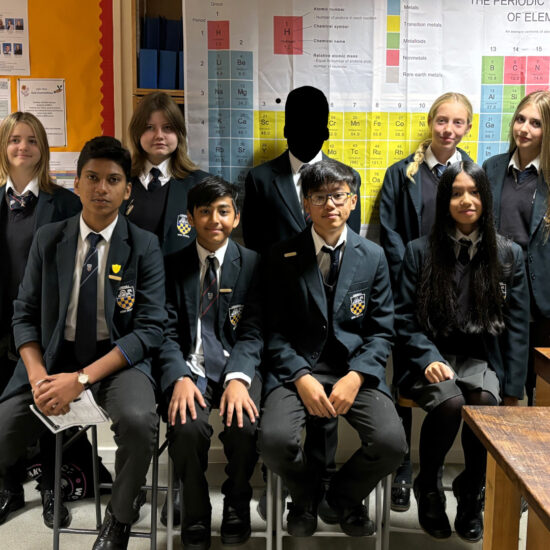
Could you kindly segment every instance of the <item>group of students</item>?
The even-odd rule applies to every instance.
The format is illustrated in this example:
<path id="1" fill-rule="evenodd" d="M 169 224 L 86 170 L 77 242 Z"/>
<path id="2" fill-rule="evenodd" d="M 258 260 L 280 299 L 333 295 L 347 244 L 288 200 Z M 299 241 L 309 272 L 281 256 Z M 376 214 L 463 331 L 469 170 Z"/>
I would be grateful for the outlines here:
<path id="1" fill-rule="evenodd" d="M 45 132 L 35 116 L 14 112 L 0 125 L 0 248 L 2 255 L 0 442 L 0 523 L 25 503 L 17 464 L 30 444 L 40 440 L 46 475 L 41 487 L 45 522 L 51 526 L 54 502 L 47 462 L 51 446 L 45 427 L 28 408 L 33 403 L 46 415 L 63 414 L 86 387 L 110 416 L 117 446 L 113 491 L 94 550 L 127 549 L 130 527 L 139 515 L 138 499 L 153 451 L 159 412 L 166 415 L 170 453 L 183 486 L 181 529 L 184 548 L 198 550 L 210 547 L 211 504 L 205 475 L 212 429 L 208 420 L 211 408 L 218 408 L 225 425 L 220 435 L 227 458 L 221 538 L 224 544 L 241 544 L 250 537 L 251 476 L 260 452 L 264 463 L 282 478 L 291 495 L 287 527 L 290 535 L 309 536 L 316 531 L 318 516 L 352 536 L 370 535 L 375 529 L 362 502 L 379 480 L 397 469 L 397 481 L 410 481 L 411 469 L 406 454 L 411 422 L 396 410 L 384 371 L 393 345 L 394 385 L 428 411 L 420 435 L 420 473 L 413 483 L 421 527 L 440 539 L 451 535 L 440 479 L 444 459 L 458 431 L 462 404 L 515 404 L 523 395 L 530 346 L 548 336 L 549 302 L 541 279 L 548 260 L 550 148 L 550 92 L 534 92 L 520 102 L 511 124 L 510 153 L 490 158 L 482 170 L 456 147 L 472 125 L 472 107 L 461 93 L 438 97 L 427 116 L 432 136 L 410 157 L 388 169 L 381 193 L 382 248 L 360 236 L 359 174 L 320 152 L 328 134 L 328 103 L 322 91 L 307 86 L 290 91 L 285 107 L 285 134 L 289 149 L 279 157 L 249 171 L 242 211 L 245 248 L 230 238 L 240 221 L 239 197 L 233 185 L 199 170 L 188 157 L 184 119 L 177 105 L 163 92 L 152 93 L 139 104 L 129 125 L 133 156 L 113 137 L 97 137 L 86 143 L 78 159 L 75 195 L 54 185 L 48 175 L 49 152 Z M 459 503 L 454 530 L 467 541 L 482 537 L 481 497 L 485 471 L 485 452 L 469 428 L 463 427 L 465 469 L 452 484 Z M 336 423 L 342 415 L 359 434 L 360 446 L 344 465 L 335 471 Z M 405 484 L 391 495 L 398 510 L 409 506 Z M 70 513 L 63 505 L 61 522 L 70 523 Z M 308 434 L 303 448 L 300 435 L 305 426 Z"/>

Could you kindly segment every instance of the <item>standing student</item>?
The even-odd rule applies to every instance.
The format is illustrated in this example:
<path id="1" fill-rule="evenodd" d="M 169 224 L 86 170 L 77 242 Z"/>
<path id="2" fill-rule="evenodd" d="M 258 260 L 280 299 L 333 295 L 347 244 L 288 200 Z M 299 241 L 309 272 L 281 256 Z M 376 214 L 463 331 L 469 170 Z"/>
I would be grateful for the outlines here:
<path id="1" fill-rule="evenodd" d="M 548 187 L 550 183 L 550 91 L 538 91 L 530 94 L 522 99 L 515 111 L 510 128 L 509 139 L 510 144 L 508 153 L 494 156 L 485 161 L 484 165 L 494 196 L 494 216 L 499 233 L 510 238 L 520 245 L 523 251 L 529 283 L 532 319 L 529 342 L 530 356 L 526 388 L 529 405 L 533 405 L 536 377 L 533 367 L 533 347 L 550 345 L 550 289 L 546 278 L 550 270 L 550 204 L 548 200 Z"/>
<path id="2" fill-rule="evenodd" d="M 346 223 L 357 202 L 354 174 L 350 168 L 334 160 L 323 160 L 307 168 L 301 175 L 305 209 L 313 223 L 296 236 L 273 247 L 268 259 L 266 292 L 269 315 L 266 330 L 266 368 L 265 396 L 259 435 L 259 448 L 266 465 L 283 479 L 291 494 L 292 502 L 287 521 L 289 533 L 294 536 L 311 536 L 317 527 L 317 507 L 322 494 L 321 479 L 324 465 L 309 462 L 301 446 L 301 431 L 312 416 L 321 422 L 343 416 L 358 433 L 361 443 L 356 452 L 332 477 L 325 497 L 336 519 L 329 518 L 319 509 L 322 520 L 340 524 L 345 533 L 352 536 L 372 535 L 374 527 L 362 502 L 380 480 L 398 466 L 406 450 L 405 436 L 385 381 L 385 368 L 393 337 L 393 301 L 387 264 L 381 247 L 355 234 Z"/>
<path id="3" fill-rule="evenodd" d="M 23 276 L 33 237 L 37 229 L 47 223 L 63 220 L 79 212 L 80 202 L 75 194 L 54 184 L 49 174 L 49 163 L 50 153 L 45 130 L 39 120 L 32 113 L 15 112 L 5 118 L 0 127 L 0 253 L 1 261 L 0 272 L 0 396 L 4 390 L 15 369 L 18 357 L 14 345 L 11 326 L 13 311 L 13 303 Z M 22 462 L 6 473 L 0 497 L 0 524 L 6 520 L 10 513 L 24 506 L 24 494 L 22 484 L 25 474 Z M 51 528 L 53 524 L 53 457 L 44 451 L 41 456 L 43 475 L 41 486 L 44 522 Z M 60 524 L 67 526 L 70 520 L 68 511 L 63 505 Z M 48 441 L 52 443 L 54 437 L 47 434 L 42 442 L 46 449 Z"/>
<path id="4" fill-rule="evenodd" d="M 420 472 L 414 482 L 420 526 L 435 538 L 448 538 L 452 533 L 445 509 L 445 499 L 438 474 L 461 425 L 461 409 L 464 404 L 475 405 L 515 405 L 522 396 L 527 364 L 529 304 L 527 281 L 520 246 L 495 233 L 490 186 L 483 170 L 472 162 L 466 161 L 451 165 L 442 176 L 437 191 L 435 222 L 430 235 L 413 241 L 407 245 L 396 301 L 396 325 L 401 361 L 395 364 L 397 382 L 401 391 L 415 400 L 428 413 L 423 423 L 420 438 Z M 452 487 L 458 502 L 455 529 L 460 537 L 470 542 L 478 541 L 483 536 L 482 497 L 486 464 L 486 451 L 469 427 L 464 425 L 461 433 L 466 468 L 453 482 Z"/>
<path id="5" fill-rule="evenodd" d="M 380 208 L 381 242 L 389 264 L 392 283 L 395 293 L 406 244 L 412 240 L 429 234 L 435 218 L 435 200 L 439 179 L 449 164 L 463 160 L 470 160 L 465 152 L 456 147 L 471 128 L 473 113 L 469 100 L 462 94 L 451 92 L 442 95 L 434 101 L 428 114 L 428 125 L 432 135 L 419 144 L 415 153 L 389 167 L 386 172 L 381 192 Z M 395 474 L 394 483 L 402 486 L 392 488 L 391 501 L 392 510 L 405 511 L 410 507 L 410 489 L 404 486 L 411 483 L 412 470 L 409 451 L 404 462 Z M 397 409 L 402 419 L 410 448 L 410 439 L 412 415 L 410 409 L 398 407 Z M 400 357 L 394 353 L 393 363 L 400 361 Z"/>
<path id="6" fill-rule="evenodd" d="M 14 307 L 13 325 L 15 345 L 21 357 L 0 401 L 0 475 L 5 475 L 6 471 L 47 429 L 28 407 L 33 404 L 45 415 L 68 413 L 73 402 L 88 386 L 111 419 L 117 447 L 112 495 L 100 532 L 93 546 L 94 550 L 125 550 L 135 512 L 133 502 L 144 483 L 155 443 L 158 418 L 149 355 L 161 344 L 166 316 L 164 306 L 164 274 L 162 256 L 156 237 L 132 224 L 119 214 L 120 205 L 130 194 L 130 154 L 115 138 L 99 137 L 87 142 L 78 158 L 75 190 L 82 202 L 82 214 L 39 228 L 32 244 L 26 269 Z"/>
<path id="7" fill-rule="evenodd" d="M 257 460 L 256 443 L 256 430 L 261 390 L 261 380 L 258 373 L 263 345 L 260 302 L 259 255 L 231 241 L 230 234 L 239 222 L 236 188 L 217 177 L 209 177 L 193 188 L 188 195 L 188 217 L 198 236 L 192 245 L 166 258 L 168 326 L 165 340 L 159 355 L 161 379 L 161 387 L 169 402 L 168 423 L 169 450 L 178 476 L 183 482 L 184 520 L 182 524 L 182 543 L 186 549 L 207 550 L 210 546 L 211 505 L 205 472 L 208 464 L 208 451 L 213 430 L 209 423 L 209 415 L 212 407 L 218 407 L 224 420 L 224 432 L 220 435 L 228 461 L 227 479 L 222 486 L 224 500 L 221 539 L 223 544 L 243 544 L 250 536 L 250 502 L 252 495 L 250 479 Z"/>

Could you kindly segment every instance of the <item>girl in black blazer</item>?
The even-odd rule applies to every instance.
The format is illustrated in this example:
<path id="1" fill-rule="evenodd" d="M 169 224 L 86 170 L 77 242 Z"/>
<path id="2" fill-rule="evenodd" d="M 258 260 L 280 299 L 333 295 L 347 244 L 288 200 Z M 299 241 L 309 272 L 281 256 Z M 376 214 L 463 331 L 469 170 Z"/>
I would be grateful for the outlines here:
<path id="1" fill-rule="evenodd" d="M 411 242 L 406 249 L 396 301 L 396 325 L 401 361 L 395 364 L 397 381 L 401 392 L 411 397 L 428 412 L 422 426 L 420 441 L 420 472 L 414 483 L 420 524 L 431 535 L 437 538 L 450 537 L 451 529 L 445 510 L 445 498 L 438 478 L 446 455 L 456 436 L 461 423 L 461 409 L 464 404 L 485 405 L 515 405 L 522 396 L 528 355 L 527 342 L 529 311 L 528 289 L 520 246 L 495 234 L 490 187 L 484 171 L 473 162 L 465 161 L 450 166 L 442 176 L 437 192 L 435 222 L 430 235 Z M 466 469 L 453 481 L 453 491 L 458 501 L 455 529 L 460 537 L 471 542 L 479 540 L 483 533 L 481 490 L 484 484 L 486 456 L 485 449 L 467 425 L 461 430 Z"/>
<path id="2" fill-rule="evenodd" d="M 494 197 L 494 211 L 497 230 L 503 235 L 513 240 L 522 247 L 530 286 L 531 308 L 530 352 L 529 365 L 526 387 L 529 405 L 532 405 L 536 376 L 533 369 L 533 347 L 550 345 L 550 288 L 547 281 L 547 276 L 550 270 L 550 245 L 548 241 L 550 230 L 550 204 L 548 200 L 548 188 L 550 184 L 550 91 L 536 91 L 522 99 L 515 111 L 509 133 L 509 152 L 489 158 L 483 165 L 490 182 Z"/>

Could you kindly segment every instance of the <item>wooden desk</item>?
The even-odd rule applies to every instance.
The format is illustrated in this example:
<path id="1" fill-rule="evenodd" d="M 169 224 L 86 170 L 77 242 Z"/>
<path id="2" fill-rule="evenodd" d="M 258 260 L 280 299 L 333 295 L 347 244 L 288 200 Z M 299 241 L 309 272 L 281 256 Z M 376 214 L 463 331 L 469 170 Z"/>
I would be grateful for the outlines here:
<path id="1" fill-rule="evenodd" d="M 537 375 L 536 385 L 535 406 L 550 406 L 550 348 L 535 348 L 534 368 Z"/>
<path id="2" fill-rule="evenodd" d="M 520 513 L 520 496 L 523 495 L 529 505 L 527 539 L 527 550 L 540 550 L 550 547 L 550 409 L 539 407 L 482 407 L 464 406 L 461 415 L 487 449 L 487 468 L 485 514 L 485 528 L 483 544 L 483 550 L 517 550 L 518 546 Z"/>

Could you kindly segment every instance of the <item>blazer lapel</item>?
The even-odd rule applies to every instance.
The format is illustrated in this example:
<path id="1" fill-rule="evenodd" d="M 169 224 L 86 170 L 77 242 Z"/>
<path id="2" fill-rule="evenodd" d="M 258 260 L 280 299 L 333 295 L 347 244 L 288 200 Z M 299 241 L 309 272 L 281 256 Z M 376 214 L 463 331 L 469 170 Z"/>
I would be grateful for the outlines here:
<path id="1" fill-rule="evenodd" d="M 274 171 L 274 184 L 289 212 L 291 218 L 295 223 L 297 227 L 297 231 L 302 231 L 306 226 L 305 221 L 296 191 L 293 179 L 288 152 L 281 158 L 279 163 L 273 167 Z"/>
<path id="2" fill-rule="evenodd" d="M 493 195 L 493 210 L 497 232 L 500 225 L 501 199 L 502 191 L 510 159 L 510 155 L 508 155 L 502 159 L 496 169 L 497 173 L 495 179 L 495 185 L 491 187 Z M 540 194 L 537 188 L 537 199 Z M 532 216 L 533 221 L 534 216 Z"/>
<path id="3" fill-rule="evenodd" d="M 228 311 L 238 278 L 240 270 L 240 254 L 235 243 L 229 240 L 223 263 L 219 288 L 219 293 L 218 322 L 217 322 L 220 336 L 223 332 L 223 327 L 225 322 L 228 318 Z M 224 292 L 224 290 L 231 290 L 231 292 Z"/>
<path id="4" fill-rule="evenodd" d="M 58 244 L 56 258 L 59 294 L 59 321 L 64 324 L 68 307 L 73 284 L 73 278 L 76 254 L 79 232 L 79 224 L 80 216 L 75 216 L 67 221 L 63 239 Z"/>
<path id="5" fill-rule="evenodd" d="M 418 172 L 413 176 L 414 182 L 404 174 L 404 182 L 405 189 L 408 194 L 409 195 L 417 216 L 417 220 L 419 231 L 420 229 L 420 225 L 422 206 L 422 198 L 421 181 L 420 166 Z M 406 172 L 408 164 L 402 169 Z"/>
<path id="6" fill-rule="evenodd" d="M 45 224 L 50 222 L 53 218 L 54 208 L 53 199 L 53 195 L 42 191 L 40 191 L 38 197 L 38 201 L 36 207 L 36 214 L 34 228 L 35 230 Z"/>
<path id="7" fill-rule="evenodd" d="M 299 273 L 303 278 L 307 288 L 324 318 L 328 320 L 327 303 L 326 296 L 320 272 L 315 254 L 315 250 L 313 240 L 310 231 L 305 231 L 297 242 L 299 250 L 297 250 L 299 265 Z"/>
<path id="8" fill-rule="evenodd" d="M 347 241 L 342 258 L 338 277 L 334 296 L 333 313 L 335 314 L 339 309 L 354 279 L 355 272 L 358 264 L 359 264 L 359 257 L 356 249 L 359 245 L 358 239 L 360 238 L 348 230 L 347 237 Z"/>
<path id="9" fill-rule="evenodd" d="M 190 331 L 190 343 L 191 349 L 196 339 L 197 321 L 199 313 L 200 301 L 200 264 L 196 247 L 195 242 L 192 242 L 185 250 L 184 262 L 182 266 L 183 272 L 180 285 L 181 290 L 181 294 L 184 298 L 188 319 L 187 319 Z"/>
<path id="10" fill-rule="evenodd" d="M 545 216 L 547 207 L 548 194 L 548 190 L 541 171 L 539 173 L 537 186 L 530 227 L 530 238 L 534 235 Z"/>

